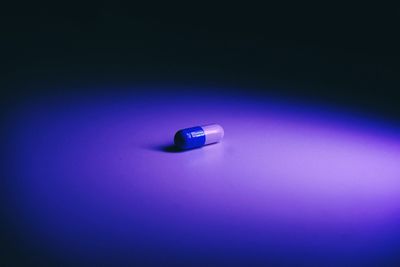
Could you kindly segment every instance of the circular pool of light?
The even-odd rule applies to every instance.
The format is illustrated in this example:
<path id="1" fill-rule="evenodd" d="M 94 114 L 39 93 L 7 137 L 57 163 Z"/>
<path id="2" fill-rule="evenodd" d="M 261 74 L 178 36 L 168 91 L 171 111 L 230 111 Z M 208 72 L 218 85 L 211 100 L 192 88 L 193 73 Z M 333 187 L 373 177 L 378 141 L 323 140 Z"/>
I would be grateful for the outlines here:
<path id="1" fill-rule="evenodd" d="M 9 111 L 6 123 L 5 156 L 7 160 L 6 196 L 9 218 L 26 250 L 33 250 L 32 255 L 50 259 L 48 263 L 139 265 L 275 265 L 358 265 L 399 261 L 400 248 L 400 130 L 389 124 L 325 107 L 269 97 L 257 97 L 241 93 L 227 94 L 222 91 L 192 90 L 188 94 L 154 89 L 136 93 L 95 95 L 74 93 L 68 96 L 36 98 Z M 221 143 L 183 152 L 177 152 L 170 148 L 175 130 L 210 123 L 219 123 L 225 128 L 225 137 Z"/>

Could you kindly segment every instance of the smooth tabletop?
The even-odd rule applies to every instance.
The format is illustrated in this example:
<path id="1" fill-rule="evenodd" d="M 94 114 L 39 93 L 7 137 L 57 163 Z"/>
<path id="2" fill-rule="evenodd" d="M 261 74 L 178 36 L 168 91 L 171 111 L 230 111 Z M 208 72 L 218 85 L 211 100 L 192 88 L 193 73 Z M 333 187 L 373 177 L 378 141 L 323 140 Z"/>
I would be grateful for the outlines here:
<path id="1" fill-rule="evenodd" d="M 283 265 L 287 264 L 336 266 L 381 263 L 399 260 L 400 236 L 400 131 L 388 124 L 320 106 L 236 93 L 230 95 L 200 91 L 187 94 L 152 92 L 100 95 L 79 94 L 39 98 L 10 110 L 7 120 L 7 133 L 5 147 L 8 177 L 6 181 L 8 211 L 21 241 L 28 250 L 34 248 L 36 255 L 51 256 L 51 263 L 66 262 L 77 264 L 200 265 Z M 175 132 L 180 129 L 217 122 L 224 127 L 225 136 L 221 143 L 179 153 L 171 146 Z"/>

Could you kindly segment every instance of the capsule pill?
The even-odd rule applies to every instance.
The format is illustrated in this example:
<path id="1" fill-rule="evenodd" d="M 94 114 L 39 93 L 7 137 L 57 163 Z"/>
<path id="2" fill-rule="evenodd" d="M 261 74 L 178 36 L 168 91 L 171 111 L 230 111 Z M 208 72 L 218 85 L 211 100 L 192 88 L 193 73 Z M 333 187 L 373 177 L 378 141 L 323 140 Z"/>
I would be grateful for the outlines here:
<path id="1" fill-rule="evenodd" d="M 224 129 L 220 125 L 216 124 L 208 124 L 210 125 L 192 127 L 183 129 L 177 131 L 174 137 L 174 142 L 176 147 L 183 150 L 191 149 L 201 147 L 206 145 L 215 143 L 220 142 L 224 135 Z"/>

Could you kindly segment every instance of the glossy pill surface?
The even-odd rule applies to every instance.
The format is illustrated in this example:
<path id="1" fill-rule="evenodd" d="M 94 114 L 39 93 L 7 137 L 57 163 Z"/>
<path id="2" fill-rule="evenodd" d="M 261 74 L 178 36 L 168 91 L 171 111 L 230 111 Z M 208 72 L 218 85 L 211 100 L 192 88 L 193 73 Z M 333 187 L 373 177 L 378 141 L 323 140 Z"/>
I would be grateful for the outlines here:
<path id="1" fill-rule="evenodd" d="M 183 150 L 191 149 L 201 147 L 210 144 L 220 142 L 224 135 L 224 129 L 220 125 L 216 124 L 208 124 L 210 125 L 199 126 L 188 128 L 182 129 L 176 132 L 174 139 L 175 146 Z"/>

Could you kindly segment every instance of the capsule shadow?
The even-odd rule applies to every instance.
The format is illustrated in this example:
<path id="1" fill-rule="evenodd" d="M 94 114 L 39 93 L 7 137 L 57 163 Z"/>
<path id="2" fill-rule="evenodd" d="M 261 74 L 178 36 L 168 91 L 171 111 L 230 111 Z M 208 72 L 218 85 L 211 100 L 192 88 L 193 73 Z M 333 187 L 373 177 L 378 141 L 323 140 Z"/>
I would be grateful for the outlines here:
<path id="1" fill-rule="evenodd" d="M 154 150 L 170 153 L 179 153 L 184 152 L 186 151 L 179 148 L 173 144 L 169 144 L 167 145 L 161 145 L 154 147 Z"/>

